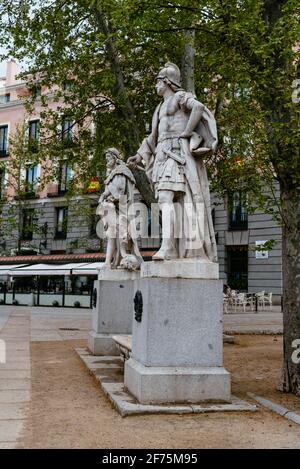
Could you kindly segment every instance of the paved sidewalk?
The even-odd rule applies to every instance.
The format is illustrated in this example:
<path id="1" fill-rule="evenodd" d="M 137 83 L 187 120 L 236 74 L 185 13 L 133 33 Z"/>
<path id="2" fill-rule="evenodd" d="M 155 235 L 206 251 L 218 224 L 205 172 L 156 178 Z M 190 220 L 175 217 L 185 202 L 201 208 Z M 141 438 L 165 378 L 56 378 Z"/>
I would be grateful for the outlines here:
<path id="1" fill-rule="evenodd" d="M 228 334 L 281 334 L 283 330 L 283 316 L 280 310 L 276 311 L 264 311 L 256 313 L 242 313 L 224 314 L 224 331 Z"/>
<path id="2" fill-rule="evenodd" d="M 86 339 L 91 328 L 91 309 L 76 308 L 32 307 L 27 306 L 23 307 L 17 306 L 0 306 L 0 332 L 1 330 L 1 322 L 11 314 L 20 310 L 25 311 L 31 316 L 30 335 L 31 342 L 44 341 L 60 341 L 74 339 Z"/>
<path id="3" fill-rule="evenodd" d="M 0 330 L 6 322 L 10 314 L 17 313 L 22 310 L 31 315 L 31 341 L 60 341 L 74 339 L 86 339 L 91 328 L 91 318 L 92 314 L 90 309 L 75 308 L 31 307 L 22 307 L 0 306 Z M 252 312 L 241 312 L 224 314 L 224 331 L 228 334 L 282 334 L 282 314 L 279 307 L 274 306 L 272 310 L 268 309 L 263 310 L 256 313 Z"/>
<path id="4" fill-rule="evenodd" d="M 0 363 L 0 449 L 9 448 L 14 448 L 23 429 L 28 410 L 30 399 L 30 310 L 21 308 L 10 314 L 9 319 L 6 312 L 1 311 L 0 318 L 2 326 L 0 333 L 0 340 L 5 344 L 6 354 L 6 359 L 5 363 Z M 4 322 L 3 318 L 7 317 L 3 328 Z"/>

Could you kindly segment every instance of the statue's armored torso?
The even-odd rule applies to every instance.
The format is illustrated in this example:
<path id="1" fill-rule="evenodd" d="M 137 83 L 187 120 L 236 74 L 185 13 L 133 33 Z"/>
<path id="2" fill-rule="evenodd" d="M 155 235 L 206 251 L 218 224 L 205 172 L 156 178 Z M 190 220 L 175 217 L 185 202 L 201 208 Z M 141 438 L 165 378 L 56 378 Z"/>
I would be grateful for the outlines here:
<path id="1" fill-rule="evenodd" d="M 175 192 L 185 192 L 184 162 L 181 157 L 179 137 L 185 129 L 189 117 L 189 113 L 185 112 L 180 104 L 180 100 L 182 93 L 178 93 L 167 98 L 160 106 L 158 116 L 158 140 L 157 144 L 152 178 L 156 192 L 160 190 L 171 190 Z"/>

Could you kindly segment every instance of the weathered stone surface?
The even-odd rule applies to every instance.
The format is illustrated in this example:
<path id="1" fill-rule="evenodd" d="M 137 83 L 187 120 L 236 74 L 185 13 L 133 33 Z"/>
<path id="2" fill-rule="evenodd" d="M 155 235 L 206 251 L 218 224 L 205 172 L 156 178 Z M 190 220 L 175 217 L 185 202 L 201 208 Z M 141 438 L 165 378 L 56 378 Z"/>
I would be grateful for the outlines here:
<path id="1" fill-rule="evenodd" d="M 92 330 L 89 334 L 88 341 L 88 346 L 92 353 L 96 355 L 119 355 L 117 347 L 112 339 L 112 335 L 119 334 L 131 334 L 132 330 L 133 306 L 133 289 L 134 285 L 133 280 L 129 280 L 129 277 L 136 278 L 140 275 L 136 273 L 116 269 L 109 272 L 114 272 L 113 280 L 96 280 L 93 287 L 97 289 L 97 300 L 96 307 L 93 307 L 92 318 Z M 116 280 L 119 276 L 119 280 Z"/>
<path id="2" fill-rule="evenodd" d="M 135 283 L 135 291 L 141 291 L 143 300 L 142 322 L 133 321 L 132 352 L 132 357 L 146 366 L 222 366 L 223 354 L 222 336 L 223 332 L 222 313 L 222 282 L 218 280 L 172 279 L 154 279 L 141 279 Z"/>
<path id="3" fill-rule="evenodd" d="M 1 406 L 0 409 L 0 421 L 3 420 L 17 420 L 24 419 L 26 416 L 28 409 L 28 403 L 5 403 L 7 404 Z"/>
<path id="4" fill-rule="evenodd" d="M 105 268 L 105 267 L 98 270 L 98 280 L 107 280 L 120 282 L 121 281 L 134 280 L 139 278 L 140 276 L 140 272 L 138 271 L 131 271 L 123 269 L 115 269 Z"/>
<path id="5" fill-rule="evenodd" d="M 161 212 L 162 242 L 160 249 L 152 258 L 161 260 L 181 258 L 183 257 L 208 259 L 215 262 L 217 257 L 217 250 L 214 233 L 211 211 L 209 188 L 205 165 L 205 156 L 210 155 L 215 151 L 217 144 L 217 127 L 213 114 L 191 94 L 184 91 L 181 87 L 180 69 L 174 64 L 167 62 L 156 78 L 156 91 L 163 99 L 154 112 L 151 129 L 151 134 L 144 139 L 135 156 L 130 157 L 127 161 L 128 167 L 134 167 L 144 159 L 147 174 L 153 185 Z"/>
<path id="6" fill-rule="evenodd" d="M 8 378 L 11 379 L 26 379 L 31 377 L 31 373 L 29 368 L 27 369 L 22 369 L 18 370 L 14 369 L 1 369 L 0 367 L 0 380 L 4 380 Z"/>
<path id="7" fill-rule="evenodd" d="M 1 421 L 0 422 L 0 442 L 16 442 L 22 431 L 24 426 L 24 424 L 23 420 L 16 420 L 18 421 L 12 420 L 3 420 Z"/>
<path id="8" fill-rule="evenodd" d="M 175 260 L 153 261 L 143 263 L 141 267 L 141 278 L 151 278 L 155 277 L 164 278 L 176 278 L 199 279 L 219 279 L 219 267 L 218 263 L 207 261 L 203 259 L 173 259 Z"/>
<path id="9" fill-rule="evenodd" d="M 119 333 L 130 334 L 132 330 L 133 300 L 133 281 L 129 280 L 125 281 L 117 280 L 110 281 L 104 280 L 96 280 L 93 287 L 97 289 L 97 304 L 96 308 L 93 308 L 92 319 L 92 327 L 93 331 L 99 334 L 110 334 L 112 333 L 117 334 Z"/>
<path id="10" fill-rule="evenodd" d="M 230 402 L 230 374 L 222 367 L 154 367 L 145 366 L 131 358 L 125 364 L 125 379 L 124 383 L 129 392 L 133 394 L 141 404 L 179 403 L 198 403 L 203 401 L 208 402 Z"/>
<path id="11" fill-rule="evenodd" d="M 30 391 L 28 390 L 4 390 L 0 391 L 0 403 L 16 403 L 29 402 L 30 400 Z"/>
<path id="12" fill-rule="evenodd" d="M 120 358 L 112 357 L 96 357 L 89 355 L 86 349 L 75 349 L 89 370 L 95 377 L 101 386 L 103 391 L 123 418 L 129 415 L 148 414 L 174 414 L 199 413 L 245 411 L 256 411 L 257 407 L 239 399 L 232 395 L 229 403 L 219 403 L 183 404 L 140 404 L 124 387 L 123 378 L 119 371 L 122 370 L 122 362 Z M 109 373 L 106 372 L 106 368 L 109 363 Z"/>
<path id="13" fill-rule="evenodd" d="M 30 388 L 30 379 L 1 379 L 1 376 L 0 378 L 0 391 L 3 390 L 29 390 Z"/>
<path id="14" fill-rule="evenodd" d="M 112 337 L 112 334 L 98 334 L 94 331 L 90 331 L 88 338 L 88 347 L 90 351 L 91 351 L 93 355 L 119 355 L 119 352 Z"/>
<path id="15" fill-rule="evenodd" d="M 131 394 L 141 403 L 163 404 L 171 402 L 176 403 L 190 402 L 195 403 L 211 401 L 229 402 L 230 398 L 230 375 L 223 367 L 223 335 L 222 282 L 218 280 L 201 279 L 157 278 L 143 278 L 135 282 L 135 291 L 139 293 L 141 314 L 133 320 L 132 351 L 131 357 L 125 364 L 124 384 Z"/>
<path id="16" fill-rule="evenodd" d="M 104 267 L 113 268 L 120 267 L 131 271 L 139 269 L 142 259 L 139 250 L 137 239 L 137 233 L 128 215 L 129 207 L 133 204 L 134 198 L 134 193 L 135 179 L 129 168 L 123 160 L 123 156 L 117 148 L 109 148 L 105 151 L 106 167 L 107 172 L 104 184 L 104 192 L 100 195 L 99 204 L 96 213 L 101 217 L 105 234 L 107 239 L 106 255 Z M 97 231 L 98 237 L 101 233 Z"/>

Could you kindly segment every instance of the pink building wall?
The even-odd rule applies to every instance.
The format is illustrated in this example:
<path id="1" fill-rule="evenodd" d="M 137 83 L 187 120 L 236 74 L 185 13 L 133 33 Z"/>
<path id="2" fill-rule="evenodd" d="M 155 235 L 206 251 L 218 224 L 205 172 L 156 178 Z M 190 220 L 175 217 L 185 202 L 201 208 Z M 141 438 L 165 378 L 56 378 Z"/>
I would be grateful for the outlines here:
<path id="1" fill-rule="evenodd" d="M 28 96 L 29 92 L 26 87 L 26 83 L 22 82 L 16 78 L 19 72 L 18 65 L 14 60 L 11 60 L 7 63 L 6 76 L 0 78 L 0 97 L 10 93 L 10 101 L 6 103 L 0 103 L 0 126 L 4 125 L 8 125 L 8 141 L 15 133 L 18 124 L 38 119 L 40 120 L 41 104 L 37 101 L 34 107 L 34 111 L 29 115 L 25 109 L 24 104 L 24 99 Z M 55 184 L 47 184 L 42 191 L 38 191 L 41 198 L 46 197 L 48 192 L 54 192 L 57 185 Z M 7 198 L 12 198 L 16 195 L 13 184 L 8 184 L 6 191 Z M 58 103 L 50 103 L 49 107 L 53 109 L 57 108 Z M 12 157 L 9 154 L 8 158 L 0 157 L 0 162 L 9 160 L 8 159 Z M 45 88 L 40 91 L 43 94 L 47 93 L 47 89 Z M 43 168 L 41 168 L 40 177 L 43 178 Z M 9 152 L 9 144 L 8 146 L 8 154 Z"/>

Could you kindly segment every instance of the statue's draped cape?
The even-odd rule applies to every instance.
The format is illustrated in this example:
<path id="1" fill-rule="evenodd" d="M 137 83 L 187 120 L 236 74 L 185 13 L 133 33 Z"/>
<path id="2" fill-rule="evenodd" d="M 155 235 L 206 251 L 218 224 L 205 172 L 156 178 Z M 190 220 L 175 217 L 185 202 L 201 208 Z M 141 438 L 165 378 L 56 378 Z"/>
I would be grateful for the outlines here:
<path id="1" fill-rule="evenodd" d="M 177 234 L 179 225 L 182 235 L 177 238 L 179 254 L 179 258 L 205 258 L 213 262 L 217 262 L 217 250 L 213 225 L 211 211 L 209 186 L 206 169 L 203 159 L 209 156 L 215 151 L 217 144 L 217 132 L 216 123 L 213 115 L 206 106 L 202 105 L 203 109 L 202 115 L 192 135 L 189 139 L 181 139 L 181 155 L 185 160 L 186 191 L 181 200 L 182 211 L 176 215 L 177 230 Z M 137 153 L 144 159 L 146 167 L 146 173 L 151 183 L 152 179 L 152 171 L 158 139 L 159 113 L 162 102 L 157 107 L 154 113 L 152 123 L 152 131 L 150 135 L 144 139 Z M 180 90 L 179 103 L 183 105 L 189 99 L 195 97 L 191 94 Z M 192 219 L 194 224 L 192 227 L 190 214 L 191 206 L 197 215 Z"/>

